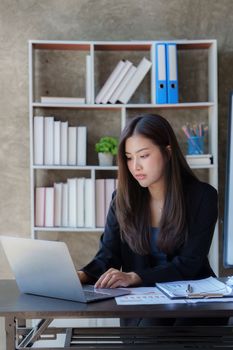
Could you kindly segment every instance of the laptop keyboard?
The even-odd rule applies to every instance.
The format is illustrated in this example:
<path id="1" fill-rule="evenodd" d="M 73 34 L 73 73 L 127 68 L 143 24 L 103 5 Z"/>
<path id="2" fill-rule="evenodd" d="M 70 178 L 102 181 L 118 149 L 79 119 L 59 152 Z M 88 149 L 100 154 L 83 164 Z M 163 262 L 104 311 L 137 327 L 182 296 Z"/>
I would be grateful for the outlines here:
<path id="1" fill-rule="evenodd" d="M 85 295 L 85 296 L 87 300 L 98 299 L 102 299 L 108 295 L 109 295 L 108 293 L 100 292 L 91 291 L 83 289 L 85 290 L 83 290 Z"/>

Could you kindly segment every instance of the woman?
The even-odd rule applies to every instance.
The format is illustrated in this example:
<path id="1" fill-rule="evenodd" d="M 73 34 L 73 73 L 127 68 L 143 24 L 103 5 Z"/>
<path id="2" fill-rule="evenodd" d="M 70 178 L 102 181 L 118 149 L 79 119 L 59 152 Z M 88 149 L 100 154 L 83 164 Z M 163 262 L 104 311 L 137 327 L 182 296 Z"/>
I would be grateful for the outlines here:
<path id="1" fill-rule="evenodd" d="M 133 118 L 123 131 L 120 140 L 118 154 L 118 188 L 114 194 L 107 218 L 105 229 L 100 241 L 100 248 L 93 260 L 78 273 L 82 283 L 94 282 L 96 287 L 109 288 L 136 286 L 154 286 L 156 282 L 197 279 L 214 276 L 208 260 L 208 254 L 218 214 L 217 199 L 217 192 L 211 185 L 199 181 L 189 167 L 179 147 L 175 134 L 167 120 L 158 115 L 146 115 Z"/>

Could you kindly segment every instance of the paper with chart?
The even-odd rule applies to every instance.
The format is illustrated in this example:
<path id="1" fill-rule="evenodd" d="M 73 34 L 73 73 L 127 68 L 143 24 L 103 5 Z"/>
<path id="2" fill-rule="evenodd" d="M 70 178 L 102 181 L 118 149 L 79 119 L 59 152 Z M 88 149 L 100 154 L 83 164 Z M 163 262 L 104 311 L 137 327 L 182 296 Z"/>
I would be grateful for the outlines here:
<path id="1" fill-rule="evenodd" d="M 169 298 L 157 288 L 155 287 L 139 287 L 137 288 L 130 288 L 131 294 L 130 294 L 120 297 L 115 298 L 117 304 L 120 305 L 143 305 L 166 304 L 181 303 L 185 303 L 185 300 L 172 300 Z"/>
<path id="2" fill-rule="evenodd" d="M 232 288 L 228 286 L 224 283 L 213 277 L 197 280 L 178 281 L 162 283 L 157 283 L 156 286 L 168 296 L 171 298 L 216 298 L 230 296 L 232 293 Z"/>

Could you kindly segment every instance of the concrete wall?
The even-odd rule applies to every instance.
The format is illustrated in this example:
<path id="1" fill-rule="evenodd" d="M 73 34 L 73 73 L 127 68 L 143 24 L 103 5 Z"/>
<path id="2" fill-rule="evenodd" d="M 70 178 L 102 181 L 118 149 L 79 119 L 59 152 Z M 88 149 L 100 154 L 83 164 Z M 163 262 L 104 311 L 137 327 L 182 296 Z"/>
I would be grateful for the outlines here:
<path id="1" fill-rule="evenodd" d="M 27 40 L 32 39 L 71 40 L 127 40 L 214 39 L 218 39 L 219 95 L 219 161 L 220 223 L 223 216 L 223 202 L 225 175 L 226 132 L 227 128 L 228 94 L 233 85 L 232 63 L 233 59 L 233 38 L 232 34 L 233 12 L 233 0 L 227 0 L 107 0 L 1 0 L 0 5 L 0 136 L 1 143 L 0 152 L 0 234 L 16 234 L 20 236 L 30 236 L 29 153 L 28 98 L 28 51 Z M 95 251 L 98 243 L 98 234 L 92 234 L 78 235 L 73 233 L 64 235 L 54 234 L 53 239 L 65 239 L 69 245 L 77 267 L 88 261 Z M 11 273 L 2 251 L 0 249 L 0 278 L 10 277 Z"/>

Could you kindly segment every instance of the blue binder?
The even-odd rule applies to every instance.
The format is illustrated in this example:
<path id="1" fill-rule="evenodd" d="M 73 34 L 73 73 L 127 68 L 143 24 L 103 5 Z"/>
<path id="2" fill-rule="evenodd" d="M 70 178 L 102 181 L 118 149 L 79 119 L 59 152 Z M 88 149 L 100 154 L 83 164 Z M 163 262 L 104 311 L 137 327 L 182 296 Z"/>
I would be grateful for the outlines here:
<path id="1" fill-rule="evenodd" d="M 166 57 L 167 77 L 167 103 L 178 103 L 178 77 L 177 56 L 177 45 L 174 43 L 167 43 L 166 46 Z"/>
<path id="2" fill-rule="evenodd" d="M 167 102 L 167 80 L 166 59 L 166 44 L 164 43 L 157 43 L 156 46 L 156 52 L 155 56 L 156 60 L 155 59 L 156 64 L 156 68 L 155 72 L 156 76 L 155 75 L 156 91 L 156 103 L 159 104 L 166 104 Z"/>

